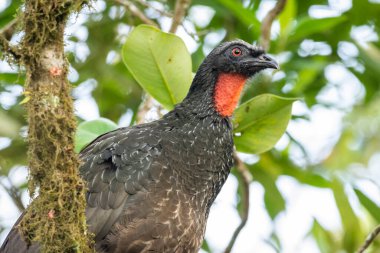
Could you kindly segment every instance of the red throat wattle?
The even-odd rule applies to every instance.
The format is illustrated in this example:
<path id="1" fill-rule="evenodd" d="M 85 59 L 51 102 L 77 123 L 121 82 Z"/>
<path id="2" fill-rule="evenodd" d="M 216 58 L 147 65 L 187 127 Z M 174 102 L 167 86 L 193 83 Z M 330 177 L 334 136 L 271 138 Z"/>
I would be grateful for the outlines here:
<path id="1" fill-rule="evenodd" d="M 217 112 L 222 116 L 227 117 L 231 116 L 238 102 L 245 83 L 247 79 L 245 76 L 239 74 L 233 73 L 220 73 L 215 86 L 214 101 Z"/>

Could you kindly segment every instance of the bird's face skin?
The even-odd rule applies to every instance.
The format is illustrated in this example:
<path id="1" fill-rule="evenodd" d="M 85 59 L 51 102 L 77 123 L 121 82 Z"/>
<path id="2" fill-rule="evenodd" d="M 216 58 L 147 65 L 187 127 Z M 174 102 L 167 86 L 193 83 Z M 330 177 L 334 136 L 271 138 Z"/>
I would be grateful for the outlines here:
<path id="1" fill-rule="evenodd" d="M 213 66 L 213 71 L 216 72 L 216 81 L 214 89 L 214 95 L 213 97 L 215 110 L 223 117 L 227 117 L 231 116 L 238 102 L 246 80 L 262 70 L 269 68 L 278 69 L 278 64 L 273 59 L 266 55 L 263 50 L 247 43 L 243 41 L 234 41 L 222 44 L 211 52 L 206 61 L 208 60 L 210 65 Z"/>
<path id="2" fill-rule="evenodd" d="M 247 43 L 243 41 L 234 41 L 222 44 L 212 52 L 209 56 L 213 61 L 214 68 L 220 73 L 232 73 L 239 74 L 247 78 L 251 77 L 262 70 L 267 68 L 278 69 L 278 65 L 275 60 L 268 56 L 264 53 L 263 49 L 254 46 Z"/>

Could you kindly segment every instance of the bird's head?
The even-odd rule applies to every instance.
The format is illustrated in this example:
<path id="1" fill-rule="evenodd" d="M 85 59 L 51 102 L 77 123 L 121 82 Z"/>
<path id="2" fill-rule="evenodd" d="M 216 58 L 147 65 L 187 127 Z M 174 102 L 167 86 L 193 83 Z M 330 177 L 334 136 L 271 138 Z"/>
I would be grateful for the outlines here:
<path id="1" fill-rule="evenodd" d="M 230 41 L 223 43 L 217 47 L 208 55 L 199 68 L 191 86 L 189 94 L 202 92 L 211 95 L 214 107 L 221 117 L 227 117 L 231 116 L 237 104 L 246 81 L 262 70 L 269 68 L 274 69 L 278 69 L 278 64 L 272 58 L 265 54 L 264 50 L 241 40 Z"/>
<path id="2" fill-rule="evenodd" d="M 264 50 L 261 48 L 247 43 L 241 40 L 235 40 L 235 41 L 223 43 L 217 47 L 209 54 L 205 60 L 206 63 L 213 66 L 213 70 L 219 73 L 224 73 L 237 74 L 247 78 L 251 77 L 262 70 L 269 68 L 278 69 L 278 65 L 274 59 L 265 54 Z"/>

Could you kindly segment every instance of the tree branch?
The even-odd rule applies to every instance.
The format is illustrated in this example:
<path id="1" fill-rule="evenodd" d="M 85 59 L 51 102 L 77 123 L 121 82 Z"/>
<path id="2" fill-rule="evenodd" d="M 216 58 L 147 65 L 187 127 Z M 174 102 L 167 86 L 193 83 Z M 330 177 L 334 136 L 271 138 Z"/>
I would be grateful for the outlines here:
<path id="1" fill-rule="evenodd" d="M 144 100 L 139 109 L 137 115 L 136 123 L 139 124 L 144 123 L 146 115 L 153 106 L 153 97 L 148 94 L 146 94 L 145 100 Z"/>
<path id="2" fill-rule="evenodd" d="M 301 151 L 304 156 L 306 163 L 309 164 L 311 163 L 309 157 L 308 153 L 304 146 L 297 140 L 287 131 L 285 133 L 294 144 L 299 147 Z"/>
<path id="3" fill-rule="evenodd" d="M 113 0 L 117 3 L 127 8 L 131 13 L 133 15 L 140 19 L 143 23 L 157 27 L 159 26 L 153 21 L 147 17 L 146 16 L 138 7 L 129 1 L 125 0 Z"/>
<path id="4" fill-rule="evenodd" d="M 169 31 L 171 33 L 176 33 L 178 27 L 181 23 L 185 15 L 187 9 L 190 5 L 191 0 L 177 0 L 175 7 L 174 15 L 171 27 Z"/>
<path id="5" fill-rule="evenodd" d="M 134 1 L 145 7 L 150 8 L 162 15 L 162 16 L 173 17 L 173 14 L 165 11 L 163 10 L 161 10 L 150 4 L 146 1 L 142 0 L 136 0 L 138 1 Z"/>
<path id="6" fill-rule="evenodd" d="M 274 20 L 281 12 L 284 8 L 287 0 L 278 0 L 276 4 L 272 10 L 270 10 L 263 20 L 261 28 L 261 34 L 260 43 L 262 47 L 266 50 L 270 49 L 269 48 L 270 42 L 270 35 L 272 24 Z"/>
<path id="7" fill-rule="evenodd" d="M 7 179 L 10 185 L 9 187 L 4 184 L 4 183 L 0 181 L 0 184 L 8 194 L 11 198 L 14 203 L 20 212 L 23 212 L 25 209 L 25 207 L 21 199 L 21 194 L 19 190 L 20 189 L 17 189 L 10 180 L 8 177 Z"/>
<path id="8" fill-rule="evenodd" d="M 357 253 L 361 253 L 365 252 L 365 251 L 380 233 L 380 225 L 378 225 L 368 236 L 366 240 L 359 250 L 358 251 Z"/>
<path id="9" fill-rule="evenodd" d="M 0 30 L 0 46 L 3 50 L 3 51 L 9 55 L 13 56 L 14 60 L 18 60 L 21 58 L 21 54 L 17 48 L 13 46 L 11 46 L 9 42 L 11 39 L 16 29 L 18 23 L 18 19 L 16 18 L 11 21 L 5 26 L 1 29 Z"/>
<path id="10" fill-rule="evenodd" d="M 239 234 L 246 224 L 248 219 L 250 201 L 249 203 L 249 199 L 250 194 L 249 187 L 251 180 L 252 182 L 252 177 L 243 161 L 238 157 L 236 152 L 235 151 L 233 155 L 235 162 L 235 166 L 239 175 L 240 175 L 242 182 L 243 192 L 243 196 L 241 200 L 242 202 L 243 210 L 241 216 L 241 222 L 237 228 L 236 229 L 227 247 L 224 252 L 225 253 L 230 253 L 236 241 Z"/>

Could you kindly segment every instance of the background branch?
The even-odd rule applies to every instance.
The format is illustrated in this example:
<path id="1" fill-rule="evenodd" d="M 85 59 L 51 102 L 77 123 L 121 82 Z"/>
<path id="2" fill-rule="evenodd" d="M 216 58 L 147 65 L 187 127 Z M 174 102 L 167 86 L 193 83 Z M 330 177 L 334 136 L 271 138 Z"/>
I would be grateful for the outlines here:
<path id="1" fill-rule="evenodd" d="M 153 106 L 153 97 L 148 94 L 146 94 L 145 99 L 141 105 L 138 111 L 137 115 L 136 124 L 141 124 L 145 122 L 146 115 Z M 158 109 L 159 111 L 159 108 Z"/>
<path id="2" fill-rule="evenodd" d="M 15 47 L 9 44 L 12 37 L 15 32 L 18 22 L 18 18 L 16 18 L 11 21 L 5 26 L 1 29 L 0 30 L 0 48 L 1 46 L 3 52 L 7 53 L 10 55 L 12 55 L 15 60 L 21 59 L 21 55 L 18 49 L 18 48 Z"/>
<path id="3" fill-rule="evenodd" d="M 141 5 L 145 7 L 150 8 L 162 15 L 162 16 L 173 17 L 173 14 L 165 11 L 158 8 L 157 8 L 146 1 L 142 0 L 137 0 L 136 2 Z"/>
<path id="4" fill-rule="evenodd" d="M 269 49 L 270 43 L 270 35 L 272 24 L 274 20 L 281 12 L 284 8 L 287 0 L 278 0 L 276 4 L 272 10 L 270 10 L 263 20 L 261 28 L 261 34 L 260 43 L 263 48 L 267 51 Z"/>
<path id="5" fill-rule="evenodd" d="M 226 253 L 230 253 L 234 245 L 239 234 L 246 224 L 248 219 L 249 209 L 249 204 L 250 206 L 249 199 L 250 194 L 249 187 L 251 180 L 252 182 L 252 177 L 243 161 L 238 157 L 236 152 L 234 152 L 233 156 L 235 163 L 235 167 L 242 181 L 243 195 L 241 200 L 243 209 L 241 215 L 241 222 L 234 232 L 234 233 L 227 247 L 224 252 Z"/>
<path id="6" fill-rule="evenodd" d="M 362 253 L 365 252 L 365 251 L 371 244 L 375 239 L 376 238 L 379 233 L 380 235 L 380 225 L 378 225 L 369 235 L 364 243 L 359 250 L 358 253 Z"/>
<path id="7" fill-rule="evenodd" d="M 304 146 L 296 139 L 287 131 L 285 133 L 293 143 L 297 146 L 298 146 L 302 153 L 307 164 L 310 164 L 311 163 L 309 157 L 308 153 Z"/>
<path id="8" fill-rule="evenodd" d="M 16 29 L 18 23 L 18 19 L 16 18 L 11 21 L 5 26 L 1 29 L 0 28 L 0 33 L 5 39 L 9 41 L 12 37 Z"/>
<path id="9" fill-rule="evenodd" d="M 157 23 L 156 23 L 147 17 L 137 6 L 130 2 L 125 0 L 113 0 L 117 3 L 125 7 L 130 11 L 132 15 L 140 19 L 143 23 L 157 27 L 158 27 Z"/>
<path id="10" fill-rule="evenodd" d="M 187 9 L 190 5 L 191 0 L 177 0 L 175 7 L 174 15 L 171 27 L 169 31 L 171 33 L 176 33 L 178 27 L 181 23 L 185 15 Z"/>
<path id="11" fill-rule="evenodd" d="M 0 184 L 9 195 L 17 208 L 18 208 L 19 211 L 22 212 L 25 210 L 25 207 L 21 199 L 21 191 L 16 187 L 13 184 L 8 177 L 7 180 L 10 186 L 6 186 L 0 179 Z"/>

